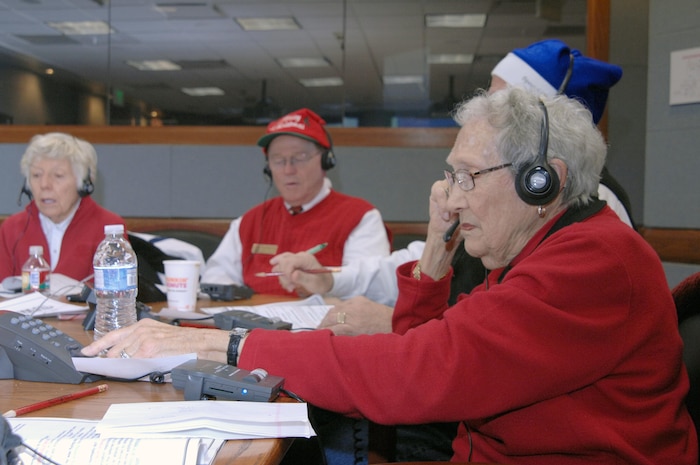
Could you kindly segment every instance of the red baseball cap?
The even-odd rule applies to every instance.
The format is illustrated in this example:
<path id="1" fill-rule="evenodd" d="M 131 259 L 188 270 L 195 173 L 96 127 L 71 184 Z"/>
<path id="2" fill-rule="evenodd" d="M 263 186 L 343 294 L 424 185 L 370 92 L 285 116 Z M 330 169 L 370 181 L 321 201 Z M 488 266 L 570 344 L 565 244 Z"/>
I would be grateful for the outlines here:
<path id="1" fill-rule="evenodd" d="M 328 135 L 323 127 L 326 123 L 321 117 L 314 112 L 306 108 L 303 108 L 286 115 L 277 120 L 271 122 L 267 125 L 266 134 L 258 140 L 257 145 L 262 147 L 266 150 L 272 139 L 280 135 L 290 135 L 299 137 L 319 144 L 328 149 L 332 148 Z"/>

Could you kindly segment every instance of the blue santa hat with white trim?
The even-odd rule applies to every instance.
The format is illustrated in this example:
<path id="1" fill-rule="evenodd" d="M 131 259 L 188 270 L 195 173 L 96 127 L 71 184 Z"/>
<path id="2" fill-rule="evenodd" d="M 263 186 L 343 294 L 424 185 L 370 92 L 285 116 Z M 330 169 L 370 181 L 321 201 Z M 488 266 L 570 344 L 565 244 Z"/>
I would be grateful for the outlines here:
<path id="1" fill-rule="evenodd" d="M 571 48 L 560 40 L 550 39 L 534 43 L 525 48 L 515 49 L 497 64 L 491 74 L 499 77 L 511 85 L 524 88 L 537 93 L 552 96 L 558 93 L 563 93 L 582 102 L 591 112 L 595 123 L 599 122 L 603 114 L 607 100 L 609 89 L 618 82 L 622 75 L 622 69 L 618 66 L 582 55 L 580 51 Z"/>

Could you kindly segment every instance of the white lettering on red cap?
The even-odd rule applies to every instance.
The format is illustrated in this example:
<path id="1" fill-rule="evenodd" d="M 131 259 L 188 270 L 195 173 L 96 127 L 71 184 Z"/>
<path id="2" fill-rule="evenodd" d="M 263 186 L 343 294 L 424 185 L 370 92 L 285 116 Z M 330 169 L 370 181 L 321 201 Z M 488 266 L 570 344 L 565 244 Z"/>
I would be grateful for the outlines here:
<path id="1" fill-rule="evenodd" d="M 276 123 L 271 126 L 268 130 L 268 132 L 275 132 L 283 130 L 289 128 L 296 128 L 300 130 L 306 130 L 306 126 L 301 115 L 288 115 L 283 117 Z"/>

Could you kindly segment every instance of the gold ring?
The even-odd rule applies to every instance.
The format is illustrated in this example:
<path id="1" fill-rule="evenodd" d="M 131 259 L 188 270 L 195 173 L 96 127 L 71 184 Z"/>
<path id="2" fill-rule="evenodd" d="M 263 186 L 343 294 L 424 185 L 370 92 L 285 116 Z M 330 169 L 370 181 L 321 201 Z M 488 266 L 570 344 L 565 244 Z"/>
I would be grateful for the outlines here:
<path id="1" fill-rule="evenodd" d="M 124 359 L 128 359 L 132 357 L 123 349 L 122 349 L 120 353 L 120 357 Z"/>
<path id="2" fill-rule="evenodd" d="M 336 315 L 337 323 L 340 324 L 345 324 L 346 320 L 346 313 L 344 312 L 338 312 Z"/>

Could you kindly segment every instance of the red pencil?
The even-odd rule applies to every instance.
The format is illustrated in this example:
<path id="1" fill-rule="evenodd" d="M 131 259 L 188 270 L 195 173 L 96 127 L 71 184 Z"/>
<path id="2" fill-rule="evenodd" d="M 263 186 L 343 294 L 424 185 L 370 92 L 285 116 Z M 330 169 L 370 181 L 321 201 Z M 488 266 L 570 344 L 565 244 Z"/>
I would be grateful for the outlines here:
<path id="1" fill-rule="evenodd" d="M 108 389 L 108 385 L 102 384 L 95 387 L 74 393 L 61 396 L 51 399 L 24 406 L 14 410 L 10 410 L 4 413 L 2 417 L 11 418 L 38 410 L 55 405 L 64 403 L 84 397 L 106 391 Z"/>

